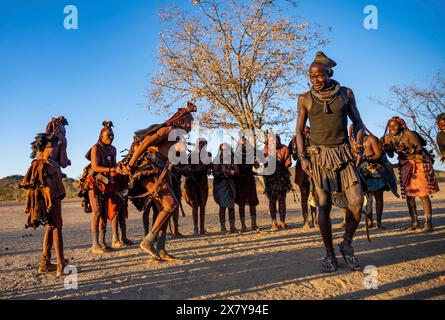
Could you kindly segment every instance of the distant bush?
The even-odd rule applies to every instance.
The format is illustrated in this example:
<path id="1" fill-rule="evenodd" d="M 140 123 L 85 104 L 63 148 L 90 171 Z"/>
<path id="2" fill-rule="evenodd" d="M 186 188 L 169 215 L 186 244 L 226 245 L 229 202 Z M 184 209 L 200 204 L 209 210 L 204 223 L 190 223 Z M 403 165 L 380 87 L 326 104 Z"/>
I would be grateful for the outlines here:
<path id="1" fill-rule="evenodd" d="M 20 201 L 25 200 L 26 192 L 25 190 L 19 188 L 18 185 L 22 180 L 23 176 L 15 175 L 0 179 L 0 201 Z M 62 180 L 67 194 L 66 198 L 70 199 L 72 198 L 76 198 L 78 193 L 77 184 L 77 180 L 70 178 L 66 178 Z"/>

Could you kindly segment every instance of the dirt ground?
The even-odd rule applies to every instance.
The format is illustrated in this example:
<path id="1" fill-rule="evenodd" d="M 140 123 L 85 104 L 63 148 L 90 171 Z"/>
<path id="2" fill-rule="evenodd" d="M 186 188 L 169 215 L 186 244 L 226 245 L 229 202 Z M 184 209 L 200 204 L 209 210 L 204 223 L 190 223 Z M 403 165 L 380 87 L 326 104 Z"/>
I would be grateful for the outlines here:
<path id="1" fill-rule="evenodd" d="M 363 221 L 357 233 L 354 244 L 357 257 L 363 266 L 371 265 L 376 267 L 377 274 L 355 273 L 348 270 L 338 250 L 339 271 L 333 274 L 321 274 L 319 270 L 324 251 L 318 229 L 302 230 L 301 204 L 293 202 L 292 194 L 288 194 L 288 215 L 289 229 L 276 232 L 270 231 L 270 220 L 267 215 L 266 198 L 261 194 L 258 218 L 261 231 L 230 235 L 220 235 L 216 204 L 210 198 L 206 223 L 209 236 L 192 236 L 192 221 L 190 208 L 185 205 L 186 217 L 180 219 L 181 230 L 187 237 L 168 240 L 167 247 L 171 253 L 182 259 L 178 262 L 157 262 L 149 258 L 137 245 L 120 249 L 104 255 L 94 255 L 90 253 L 89 215 L 82 212 L 79 201 L 65 201 L 63 206 L 65 255 L 78 270 L 78 289 L 64 288 L 68 278 L 55 279 L 54 273 L 43 275 L 36 273 L 41 251 L 43 227 L 36 230 L 24 229 L 26 217 L 23 211 L 23 204 L 11 203 L 0 203 L 0 299 L 7 299 L 187 299 L 407 299 L 445 299 L 445 184 L 441 184 L 442 191 L 433 197 L 433 220 L 435 231 L 429 234 L 403 232 L 402 228 L 408 226 L 410 221 L 405 202 L 389 194 L 385 196 L 384 224 L 388 230 L 371 230 L 372 243 L 367 242 Z M 138 243 L 142 239 L 143 229 L 140 214 L 130 205 L 128 236 Z M 340 243 L 343 230 L 340 226 L 340 209 L 333 210 L 334 243 Z M 364 283 L 368 283 L 374 274 L 377 288 L 367 289 Z M 110 227 L 106 238 L 111 242 Z M 417 204 L 421 215 L 421 204 Z M 250 220 L 247 212 L 248 226 Z"/>

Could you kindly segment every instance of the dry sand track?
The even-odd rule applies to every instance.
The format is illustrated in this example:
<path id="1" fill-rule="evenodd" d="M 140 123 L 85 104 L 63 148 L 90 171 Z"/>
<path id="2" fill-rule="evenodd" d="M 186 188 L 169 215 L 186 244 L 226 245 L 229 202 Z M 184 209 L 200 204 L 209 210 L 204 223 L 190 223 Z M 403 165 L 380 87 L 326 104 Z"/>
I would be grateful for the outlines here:
<path id="1" fill-rule="evenodd" d="M 190 208 L 186 208 L 187 217 L 180 219 L 181 230 L 187 237 L 168 241 L 167 247 L 171 253 L 181 258 L 179 262 L 154 262 L 136 246 L 119 249 L 111 253 L 100 256 L 90 254 L 89 215 L 83 213 L 77 200 L 64 202 L 64 237 L 66 257 L 78 268 L 78 290 L 65 290 L 63 279 L 55 279 L 54 274 L 42 275 L 37 273 L 43 230 L 23 230 L 25 219 L 23 204 L 7 203 L 0 204 L 0 298 L 5 299 L 347 299 L 445 299 L 445 191 L 441 191 L 433 200 L 435 232 L 430 234 L 402 232 L 401 228 L 409 224 L 409 217 L 404 202 L 386 194 L 385 224 L 388 229 L 383 231 L 371 229 L 372 243 L 367 243 L 363 222 L 358 231 L 355 243 L 356 254 L 362 265 L 376 265 L 378 273 L 378 289 L 365 289 L 363 282 L 366 275 L 362 273 L 352 273 L 346 267 L 337 250 L 340 266 L 338 273 L 328 275 L 319 273 L 319 266 L 323 253 L 321 238 L 317 230 L 302 231 L 301 212 L 298 204 L 293 203 L 292 196 L 288 197 L 288 218 L 290 229 L 283 231 L 269 232 L 269 219 L 266 214 L 266 199 L 261 194 L 258 218 L 262 231 L 237 235 L 220 235 L 218 231 L 217 208 L 211 198 L 209 202 L 207 220 L 209 235 L 198 237 L 191 236 L 192 226 Z M 128 225 L 129 237 L 139 242 L 142 236 L 141 215 L 131 207 Z M 339 210 L 333 210 L 335 242 L 339 242 L 342 234 L 340 214 Z"/>

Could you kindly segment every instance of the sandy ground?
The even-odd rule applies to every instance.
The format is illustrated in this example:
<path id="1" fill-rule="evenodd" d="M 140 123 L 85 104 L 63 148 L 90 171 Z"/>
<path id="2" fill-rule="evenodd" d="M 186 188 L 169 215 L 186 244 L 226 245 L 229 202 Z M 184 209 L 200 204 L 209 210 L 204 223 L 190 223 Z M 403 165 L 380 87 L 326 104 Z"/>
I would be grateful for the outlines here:
<path id="1" fill-rule="evenodd" d="M 91 255 L 90 247 L 89 215 L 82 212 L 79 201 L 66 201 L 63 207 L 65 255 L 78 270 L 78 289 L 66 289 L 63 284 L 71 278 L 56 279 L 54 273 L 42 275 L 37 273 L 37 266 L 41 254 L 42 228 L 36 230 L 24 229 L 25 216 L 22 203 L 0 203 L 0 299 L 247 299 L 445 299 L 445 184 L 441 184 L 442 191 L 433 197 L 435 232 L 428 234 L 403 232 L 401 228 L 408 226 L 410 220 L 404 202 L 387 193 L 384 220 L 387 230 L 371 229 L 372 243 L 367 242 L 363 221 L 356 235 L 355 246 L 356 255 L 363 266 L 372 265 L 376 267 L 377 289 L 367 289 L 363 283 L 371 279 L 369 274 L 349 271 L 337 250 L 340 270 L 334 274 L 320 274 L 319 267 L 324 251 L 318 229 L 302 230 L 302 219 L 299 204 L 293 202 L 292 195 L 288 194 L 288 230 L 271 232 L 265 197 L 261 194 L 258 218 L 261 231 L 230 235 L 220 235 L 216 204 L 209 198 L 207 220 L 208 236 L 192 236 L 191 208 L 185 207 L 187 216 L 180 220 L 181 230 L 187 237 L 169 240 L 167 244 L 170 253 L 183 259 L 178 262 L 156 262 L 143 253 L 138 245 L 120 249 L 104 255 Z M 128 228 L 129 237 L 139 243 L 143 233 L 141 215 L 131 206 Z M 334 208 L 333 221 L 335 243 L 340 243 L 342 234 L 340 211 Z M 109 232 L 106 237 L 111 241 Z"/>

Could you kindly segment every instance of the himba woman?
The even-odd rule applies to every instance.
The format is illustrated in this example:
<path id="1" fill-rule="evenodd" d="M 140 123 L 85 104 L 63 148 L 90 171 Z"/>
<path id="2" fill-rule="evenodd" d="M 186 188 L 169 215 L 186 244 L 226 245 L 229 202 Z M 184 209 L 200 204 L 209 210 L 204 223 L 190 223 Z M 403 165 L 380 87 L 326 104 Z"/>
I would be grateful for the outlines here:
<path id="1" fill-rule="evenodd" d="M 236 202 L 239 207 L 239 214 L 241 225 L 241 232 L 248 231 L 245 222 L 245 211 L 246 205 L 249 206 L 249 210 L 251 221 L 251 227 L 253 231 L 259 230 L 256 221 L 256 206 L 258 206 L 259 202 L 257 194 L 257 190 L 254 170 L 252 169 L 260 167 L 254 156 L 254 148 L 244 136 L 239 141 L 237 145 L 235 158 L 237 159 L 236 163 L 238 164 L 239 172 L 239 176 L 235 178 L 237 190 Z"/>
<path id="2" fill-rule="evenodd" d="M 239 168 L 234 162 L 234 153 L 231 146 L 227 143 L 223 143 L 219 147 L 218 153 L 214 159 L 212 168 L 214 178 L 213 183 L 213 194 L 215 202 L 219 205 L 219 216 L 221 227 L 221 232 L 224 233 L 227 231 L 225 223 L 226 222 L 225 215 L 226 209 L 228 210 L 230 229 L 230 233 L 238 232 L 235 226 L 235 212 L 234 205 L 235 207 L 236 190 L 234 178 L 239 174 Z"/>
<path id="3" fill-rule="evenodd" d="M 87 153 L 86 158 L 91 161 L 91 168 L 94 173 L 90 178 L 90 186 L 89 197 L 93 211 L 91 224 L 92 240 L 92 252 L 101 254 L 112 250 L 105 242 L 106 229 L 107 219 L 111 221 L 112 227 L 112 248 L 119 248 L 126 245 L 119 238 L 118 231 L 119 207 L 120 203 L 116 181 L 116 149 L 112 144 L 114 140 L 113 125 L 111 121 L 104 121 L 99 137 L 98 141 Z"/>
<path id="4" fill-rule="evenodd" d="M 44 273 L 56 270 L 56 277 L 62 276 L 64 267 L 69 262 L 64 257 L 62 230 L 63 223 L 62 216 L 62 201 L 66 195 L 62 180 L 63 176 L 61 169 L 71 165 L 71 161 L 67 158 L 67 146 L 65 126 L 68 125 L 68 121 L 63 117 L 58 117 L 51 120 L 47 126 L 46 133 L 37 135 L 32 145 L 32 150 L 31 158 L 35 159 L 32 164 L 20 185 L 21 188 L 28 189 L 25 213 L 27 211 L 30 215 L 28 219 L 27 227 L 36 227 L 40 224 L 46 225 L 45 233 L 43 241 L 43 252 L 38 271 Z M 50 263 L 52 247 L 54 246 L 57 262 L 56 266 Z"/>
<path id="5" fill-rule="evenodd" d="M 290 179 L 291 175 L 289 169 L 292 163 L 289 148 L 281 143 L 280 135 L 276 135 L 275 147 L 276 163 L 276 169 L 274 173 L 265 177 L 265 184 L 266 194 L 269 200 L 269 211 L 271 216 L 272 222 L 271 230 L 275 231 L 279 229 L 286 229 L 287 225 L 285 221 L 286 215 L 286 198 L 287 192 L 291 191 L 292 187 Z M 264 155 L 267 157 L 270 151 L 270 143 L 267 143 L 264 149 Z M 276 213 L 277 215 L 277 202 L 280 221 L 277 225 Z"/>
<path id="6" fill-rule="evenodd" d="M 208 198 L 208 175 L 211 171 L 211 153 L 207 151 L 207 140 L 203 138 L 198 138 L 196 142 L 196 146 L 189 156 L 189 164 L 190 171 L 185 180 L 185 198 L 192 208 L 192 214 L 194 229 L 194 235 L 206 235 L 205 224 L 205 210 Z"/>
<path id="7" fill-rule="evenodd" d="M 384 137 L 382 137 L 383 147 L 390 157 L 394 157 L 394 152 L 398 154 L 400 170 L 400 183 L 402 192 L 402 196 L 406 196 L 409 213 L 411 217 L 411 226 L 406 230 L 415 231 L 420 229 L 417 215 L 417 211 L 415 198 L 419 197 L 422 201 L 425 219 L 424 232 L 433 232 L 432 219 L 432 210 L 430 196 L 439 191 L 439 187 L 435 175 L 430 156 L 423 146 L 427 143 L 414 131 L 409 130 L 404 120 L 398 117 L 392 117 L 387 123 Z"/>

